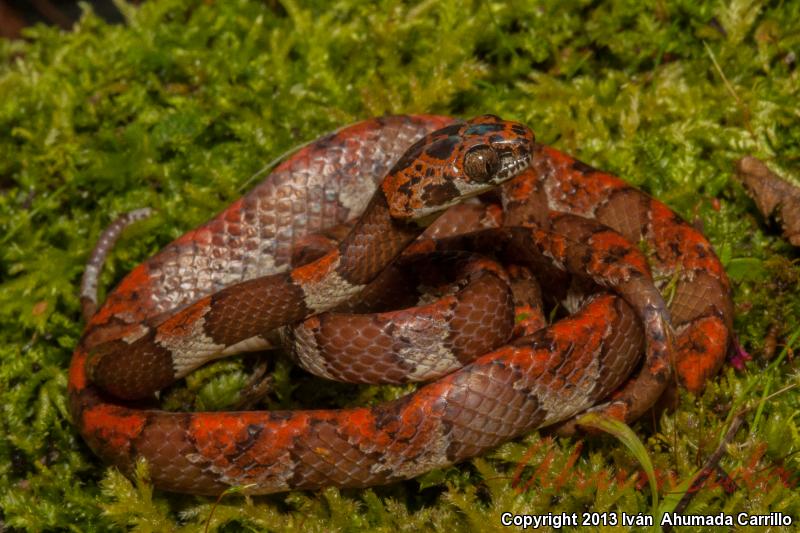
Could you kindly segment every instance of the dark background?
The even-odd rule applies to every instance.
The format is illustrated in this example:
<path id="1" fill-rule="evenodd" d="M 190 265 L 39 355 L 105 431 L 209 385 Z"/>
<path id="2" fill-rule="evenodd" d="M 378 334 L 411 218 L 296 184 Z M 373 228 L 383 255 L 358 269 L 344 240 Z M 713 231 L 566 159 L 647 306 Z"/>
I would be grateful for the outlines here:
<path id="1" fill-rule="evenodd" d="M 81 9 L 77 0 L 0 0 L 0 37 L 15 39 L 21 37 L 22 30 L 26 26 L 38 23 L 43 23 L 58 26 L 64 29 L 69 29 L 79 18 L 81 14 Z M 111 0 L 92 0 L 87 3 L 92 5 L 94 12 L 109 22 L 122 22 L 122 16 Z"/>

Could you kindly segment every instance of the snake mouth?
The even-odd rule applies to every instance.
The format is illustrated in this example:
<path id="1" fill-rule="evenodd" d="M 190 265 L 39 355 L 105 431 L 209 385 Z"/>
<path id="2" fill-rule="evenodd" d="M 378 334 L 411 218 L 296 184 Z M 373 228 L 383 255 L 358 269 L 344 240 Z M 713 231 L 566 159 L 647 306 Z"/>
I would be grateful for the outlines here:
<path id="1" fill-rule="evenodd" d="M 493 183 L 500 183 L 508 180 L 508 179 L 517 175 L 530 166 L 532 158 L 532 154 L 528 153 L 524 153 L 519 155 L 512 152 L 506 152 L 501 155 L 501 167 L 492 180 Z"/>

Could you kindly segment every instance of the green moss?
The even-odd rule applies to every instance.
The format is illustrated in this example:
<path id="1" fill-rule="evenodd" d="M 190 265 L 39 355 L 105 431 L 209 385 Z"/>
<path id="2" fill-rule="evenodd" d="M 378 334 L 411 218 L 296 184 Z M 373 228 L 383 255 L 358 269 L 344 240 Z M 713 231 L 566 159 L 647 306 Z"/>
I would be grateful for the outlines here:
<path id="1" fill-rule="evenodd" d="M 725 433 L 731 408 L 752 407 L 721 464 L 737 483 L 729 493 L 718 484 L 696 493 L 688 512 L 780 511 L 800 520 L 800 429 L 800 397 L 796 367 L 800 314 L 798 253 L 779 240 L 776 229 L 763 223 L 731 174 L 733 160 L 747 153 L 762 157 L 790 179 L 799 180 L 800 3 L 663 1 L 435 2 L 284 2 L 169 0 L 123 7 L 127 26 L 108 26 L 89 13 L 70 34 L 40 26 L 26 31 L 26 42 L 0 42 L 0 425 L 0 521 L 17 529 L 135 530 L 220 530 L 499 529 L 500 512 L 650 511 L 650 493 L 637 461 L 614 439 L 556 440 L 535 434 L 498 448 L 486 457 L 409 482 L 362 491 L 329 490 L 252 499 L 230 494 L 220 501 L 151 492 L 144 467 L 134 483 L 101 466 L 72 429 L 65 404 L 66 368 L 81 327 L 76 289 L 86 256 L 102 228 L 120 213 L 143 206 L 154 206 L 158 215 L 130 230 L 114 251 L 101 280 L 109 288 L 134 265 L 241 194 L 265 164 L 292 147 L 349 122 L 381 113 L 434 112 L 468 116 L 488 111 L 531 124 L 538 138 L 628 179 L 703 226 L 732 275 L 737 305 L 736 331 L 743 346 L 757 357 L 741 373 L 729 368 L 698 398 L 682 395 L 679 410 L 635 425 L 653 461 L 662 496 L 674 491 L 697 470 Z M 269 407 L 294 407 L 298 389 L 347 405 L 398 396 L 404 388 L 340 388 L 290 380 L 290 368 L 282 362 L 275 374 Z M 232 403 L 246 378 L 242 364 L 226 362 L 205 371 L 173 398 L 175 404 L 223 407 Z M 760 357 L 771 329 L 779 345 L 771 365 Z"/>

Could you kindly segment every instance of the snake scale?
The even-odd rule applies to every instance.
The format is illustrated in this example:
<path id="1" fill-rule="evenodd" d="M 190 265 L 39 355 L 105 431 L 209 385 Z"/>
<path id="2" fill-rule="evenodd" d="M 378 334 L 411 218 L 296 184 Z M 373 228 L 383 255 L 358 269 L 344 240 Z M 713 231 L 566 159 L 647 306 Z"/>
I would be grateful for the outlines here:
<path id="1" fill-rule="evenodd" d="M 728 280 L 707 239 L 667 207 L 616 178 L 535 141 L 528 127 L 487 114 L 465 122 L 438 115 L 379 117 L 344 128 L 310 143 L 280 164 L 263 182 L 207 223 L 183 235 L 129 273 L 90 318 L 72 360 L 68 387 L 74 422 L 91 448 L 106 462 L 129 474 L 138 457 L 148 460 L 153 484 L 165 490 L 214 496 L 235 485 L 254 495 L 328 486 L 365 487 L 409 478 L 469 458 L 534 429 L 562 422 L 567 429 L 574 416 L 591 408 L 629 422 L 650 408 L 673 381 L 695 392 L 722 365 L 731 333 L 732 307 Z M 142 409 L 139 404 L 208 360 L 273 345 L 278 338 L 294 341 L 294 354 L 301 365 L 322 375 L 349 381 L 429 381 L 408 396 L 369 408 L 189 413 Z M 574 312 L 548 325 L 541 318 L 514 326 L 514 305 L 533 314 L 540 304 L 521 296 L 532 269 L 565 284 L 561 297 Z M 416 284 L 439 286 L 441 294 L 400 315 L 353 313 L 382 300 L 376 288 L 391 269 L 401 273 L 400 294 Z M 451 275 L 431 274 L 420 257 L 442 264 Z M 590 285 L 601 289 L 588 297 L 578 289 Z M 97 283 L 94 264 L 88 284 Z M 510 339 L 512 328 L 523 336 Z"/>

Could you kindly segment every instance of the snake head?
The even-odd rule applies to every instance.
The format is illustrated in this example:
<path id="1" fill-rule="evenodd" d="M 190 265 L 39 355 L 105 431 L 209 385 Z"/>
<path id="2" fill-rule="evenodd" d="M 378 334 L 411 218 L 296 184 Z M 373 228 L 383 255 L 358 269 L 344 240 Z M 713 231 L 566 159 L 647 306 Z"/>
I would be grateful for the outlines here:
<path id="1" fill-rule="evenodd" d="M 453 124 L 427 135 L 411 146 L 397 162 L 383 181 L 382 189 L 387 200 L 391 216 L 396 219 L 415 222 L 421 225 L 426 225 L 447 208 L 469 197 L 485 192 L 517 175 L 529 166 L 534 142 L 534 134 L 529 128 L 519 123 L 504 120 L 492 115 L 482 115 L 467 121 Z"/>

